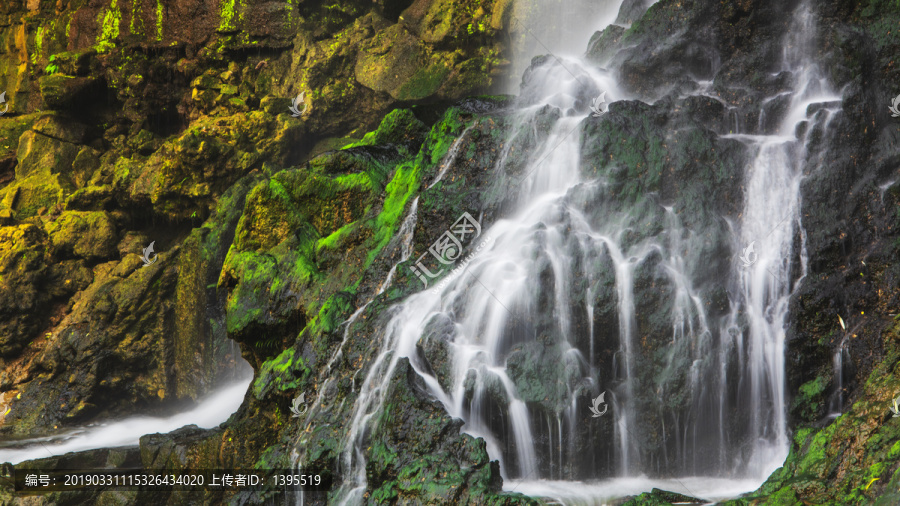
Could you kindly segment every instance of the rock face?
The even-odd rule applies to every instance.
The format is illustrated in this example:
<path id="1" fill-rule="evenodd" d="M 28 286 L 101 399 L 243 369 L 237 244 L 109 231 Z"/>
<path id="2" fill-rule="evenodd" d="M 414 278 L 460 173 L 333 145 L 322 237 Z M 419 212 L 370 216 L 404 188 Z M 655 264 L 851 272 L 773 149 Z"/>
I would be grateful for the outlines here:
<path id="1" fill-rule="evenodd" d="M 269 286 L 275 257 L 303 271 L 320 257 L 326 267 L 340 262 L 341 254 L 329 249 L 364 238 L 346 226 L 370 210 L 389 175 L 373 171 L 373 183 L 356 177 L 330 178 L 316 170 L 282 171 L 305 160 L 317 144 L 345 146 L 361 128 L 372 128 L 398 102 L 456 98 L 488 89 L 496 78 L 502 45 L 495 38 L 503 23 L 469 30 L 492 13 L 492 2 L 343 2 L 339 7 L 308 3 L 232 0 L 58 2 L 14 1 L 0 6 L 0 87 L 9 109 L 0 118 L 0 301 L 0 399 L 0 433 L 31 434 L 128 413 L 166 413 L 206 394 L 240 362 L 228 337 L 252 341 L 243 354 L 258 366 L 284 344 L 254 333 L 269 321 L 283 329 L 302 329 L 308 318 L 302 314 L 323 301 L 305 294 L 304 282 L 272 287 L 267 315 L 254 282 Z M 307 227 L 303 239 L 335 237 L 317 251 L 310 242 L 304 261 L 293 259 L 295 242 L 270 255 L 267 251 L 295 232 L 294 226 Z M 427 127 L 405 116 L 397 135 L 423 135 Z M 160 260 L 145 269 L 139 255 L 153 241 Z M 299 118 L 290 115 L 291 99 L 301 92 L 306 96 Z M 456 13 L 438 28 L 431 21 L 449 7 Z M 387 221 L 377 240 L 384 243 L 393 222 Z"/>
<path id="2" fill-rule="evenodd" d="M 255 372 L 242 407 L 217 429 L 190 428 L 141 438 L 141 465 L 168 469 L 301 466 L 342 483 L 348 432 L 363 379 L 379 362 L 386 316 L 393 304 L 422 287 L 408 266 L 446 230 L 447 217 L 477 210 L 485 227 L 499 220 L 517 197 L 505 182 L 523 174 L 529 153 L 563 110 L 544 109 L 532 131 L 504 144 L 511 122 L 508 97 L 472 97 L 496 87 L 506 66 L 512 3 L 502 0 L 407 0 L 323 2 L 216 0 L 54 2 L 17 0 L 0 5 L 0 91 L 7 89 L 10 109 L 0 122 L 0 435 L 34 435 L 126 414 L 168 414 L 207 394 L 241 362 L 229 338 Z M 900 436 L 886 408 L 900 390 L 897 309 L 900 305 L 900 187 L 898 179 L 900 125 L 885 109 L 900 74 L 893 60 L 900 9 L 889 2 L 834 1 L 814 4 L 823 50 L 821 59 L 844 101 L 827 138 L 816 138 L 826 154 L 801 187 L 808 274 L 791 302 L 788 324 L 789 413 L 794 442 L 786 465 L 740 504 L 896 503 Z M 611 190 L 630 199 L 653 194 L 686 220 L 685 228 L 707 236 L 704 270 L 711 279 L 728 269 L 727 218 L 741 212 L 743 144 L 723 136 L 733 127 L 771 134 L 786 104 L 766 100 L 791 84 L 773 65 L 796 2 L 625 1 L 616 25 L 590 39 L 587 58 L 612 71 L 636 99 L 613 103 L 608 114 L 582 129 L 583 175 L 604 178 Z M 367 502 L 417 504 L 528 504 L 538 501 L 501 490 L 502 477 L 483 440 L 460 433 L 460 420 L 449 417 L 404 357 L 394 371 L 377 423 L 363 435 Z M 689 352 L 668 347 L 673 286 L 660 272 L 663 258 L 649 254 L 634 270 L 643 385 L 666 384 L 666 405 L 652 408 L 655 395 L 634 399 L 647 412 L 676 412 L 688 401 Z M 545 340 L 514 348 L 507 365 L 523 401 L 542 416 L 556 416 L 574 366 Z M 609 255 L 598 258 L 594 312 L 601 365 L 608 370 L 618 344 L 615 275 Z M 452 374 L 448 321 L 430 321 L 413 352 L 446 389 Z M 116 494 L 51 500 L 178 503 L 182 497 Z M 115 466 L 136 458 L 133 449 L 69 456 L 99 466 Z M 632 241 L 658 234 L 663 212 L 651 206 L 636 208 L 646 226 L 630 231 Z M 610 431 L 581 431 L 577 444 L 600 452 L 609 445 Z M 710 288 L 702 302 L 712 315 L 727 312 L 727 296 Z M 656 490 L 628 504 L 682 502 L 694 499 Z M 671 442 L 647 429 L 640 450 L 653 455 Z M 531 331 L 553 333 L 552 313 L 536 311 Z M 840 390 L 834 382 L 833 356 L 843 346 L 847 352 Z M 299 420 L 290 416 L 291 401 L 303 392 L 310 409 Z M 485 389 L 494 406 L 508 402 L 499 380 Z M 154 240 L 159 258 L 145 267 L 140 254 Z M 846 413 L 835 421 L 826 418 L 835 395 Z M 416 228 L 407 238 L 402 223 L 416 205 Z M 718 98 L 686 95 L 704 81 Z M 208 499 L 263 502 L 270 495 Z M 550 275 L 537 279 L 535 290 L 552 291 Z M 614 470 L 586 453 L 584 466 Z M 506 174 L 495 170 L 499 153 L 507 155 Z M 573 324 L 583 331 L 590 317 L 581 311 Z M 646 428 L 660 425 L 663 414 L 644 418 Z M 500 428 L 510 413 L 498 411 L 493 422 Z M 613 211 L 598 202 L 596 216 Z"/>

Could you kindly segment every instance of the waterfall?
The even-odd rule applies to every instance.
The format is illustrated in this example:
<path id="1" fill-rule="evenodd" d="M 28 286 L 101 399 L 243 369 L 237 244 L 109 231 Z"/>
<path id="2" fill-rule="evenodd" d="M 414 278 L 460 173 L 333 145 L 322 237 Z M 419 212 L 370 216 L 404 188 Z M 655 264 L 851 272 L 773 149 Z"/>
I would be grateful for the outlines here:
<path id="1" fill-rule="evenodd" d="M 786 422 L 785 368 L 784 359 L 785 321 L 790 295 L 807 273 L 805 240 L 800 211 L 800 184 L 806 170 L 814 170 L 820 160 L 806 149 L 810 131 L 826 127 L 839 108 L 840 97 L 832 90 L 813 56 L 813 44 L 817 31 L 809 4 L 804 2 L 797 8 L 784 51 L 784 70 L 794 75 L 794 88 L 789 109 L 776 135 L 750 137 L 747 141 L 755 147 L 757 155 L 748 167 L 745 201 L 740 237 L 742 248 L 754 244 L 757 256 L 751 265 L 745 265 L 740 272 L 740 303 L 732 311 L 743 311 L 749 322 L 749 336 L 741 335 L 747 363 L 741 372 L 739 400 L 750 405 L 750 437 L 761 442 L 754 449 L 748 471 L 763 478 L 780 466 L 787 454 L 788 442 Z M 792 279 L 795 254 L 799 259 L 799 278 Z M 799 234 L 800 252 L 793 252 L 794 240 Z M 806 128 L 799 140 L 795 135 L 802 123 Z M 815 104 L 823 104 L 822 108 L 811 108 Z"/>
<path id="2" fill-rule="evenodd" d="M 786 458 L 788 447 L 784 345 L 788 302 L 807 272 L 806 240 L 801 217 L 800 181 L 822 161 L 810 146 L 811 132 L 822 132 L 840 109 L 840 99 L 814 60 L 816 29 L 808 4 L 798 6 L 784 45 L 783 70 L 792 76 L 792 90 L 769 98 L 790 101 L 774 133 L 765 132 L 766 105 L 753 132 L 719 133 L 719 138 L 739 143 L 747 149 L 743 200 L 735 216 L 721 216 L 731 234 L 721 239 L 735 256 L 725 279 L 707 279 L 708 237 L 654 195 L 625 196 L 612 182 L 615 168 L 604 166 L 591 176 L 584 166 L 582 138 L 591 116 L 586 103 L 605 91 L 608 103 L 630 98 L 611 73 L 570 55 L 536 60 L 524 75 L 513 124 L 494 168 L 499 177 L 506 177 L 508 149 L 526 137 L 536 145 L 515 186 L 515 207 L 485 231 L 485 247 L 471 259 L 466 273 L 391 306 L 373 337 L 379 349 L 356 397 L 340 460 L 343 483 L 335 498 L 339 504 L 360 504 L 366 489 L 365 456 L 367 424 L 379 414 L 396 365 L 404 356 L 451 416 L 463 419 L 465 433 L 484 439 L 491 458 L 499 461 L 506 489 L 588 505 L 617 491 L 638 492 L 656 485 L 694 495 L 685 483 L 711 497 L 755 489 Z M 451 343 L 452 371 L 439 379 L 415 348 L 421 338 L 447 320 L 445 338 Z M 665 323 L 667 347 L 654 356 L 645 356 L 639 307 L 659 310 Z M 721 313 L 709 310 L 710 293 L 724 284 L 727 295 Z M 592 418 L 587 407 L 603 393 L 610 413 Z M 668 288 L 657 292 L 638 282 L 649 278 Z M 688 398 L 669 401 L 685 390 Z M 660 371 L 646 370 L 656 360 Z M 703 84 L 695 94 L 710 93 Z"/>
<path id="3" fill-rule="evenodd" d="M 845 335 L 833 355 L 833 391 L 829 399 L 828 408 L 828 418 L 838 418 L 843 412 L 845 363 L 851 363 L 849 357 L 849 351 L 847 348 L 848 335 Z"/>

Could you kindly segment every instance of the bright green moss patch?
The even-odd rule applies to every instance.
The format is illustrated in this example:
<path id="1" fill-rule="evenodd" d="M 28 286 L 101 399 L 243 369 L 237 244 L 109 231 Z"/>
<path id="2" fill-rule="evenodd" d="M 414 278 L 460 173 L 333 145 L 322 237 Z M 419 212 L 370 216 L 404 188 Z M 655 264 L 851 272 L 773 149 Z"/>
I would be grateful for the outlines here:
<path id="1" fill-rule="evenodd" d="M 332 332 L 345 320 L 346 316 L 352 312 L 352 307 L 349 297 L 342 293 L 330 296 L 323 305 L 318 314 L 316 322 L 320 331 L 324 333 L 328 333 Z"/>
<path id="2" fill-rule="evenodd" d="M 163 9 L 162 0 L 157 0 L 156 9 L 156 36 L 158 41 L 162 41 L 163 37 Z"/>
<path id="3" fill-rule="evenodd" d="M 259 254 L 252 252 L 238 252 L 232 247 L 226 258 L 225 264 L 231 275 L 238 281 L 234 290 L 229 296 L 226 308 L 226 325 L 229 333 L 234 333 L 244 329 L 251 322 L 262 316 L 268 301 L 268 287 L 277 279 L 275 270 L 276 264 L 275 260 L 271 255 Z"/>
<path id="4" fill-rule="evenodd" d="M 821 410 L 821 406 L 824 401 L 830 382 L 829 378 L 825 376 L 819 376 L 814 379 L 804 384 L 798 389 L 798 393 L 796 397 L 792 402 L 792 410 L 800 416 L 804 421 L 813 422 Z"/>
<path id="5" fill-rule="evenodd" d="M 302 357 L 296 357 L 294 348 L 288 348 L 277 357 L 263 363 L 253 385 L 253 392 L 256 399 L 261 399 L 269 392 L 274 390 L 280 392 L 296 390 L 310 375 L 312 371 L 308 367 Z"/>
<path id="6" fill-rule="evenodd" d="M 143 20 L 141 16 L 141 10 L 140 5 L 142 0 L 132 0 L 131 5 L 129 32 L 135 35 L 141 34 L 143 31 Z"/>
<path id="7" fill-rule="evenodd" d="M 393 145 L 401 149 L 403 154 L 409 155 L 407 147 L 411 145 L 418 147 L 427 129 L 425 125 L 408 109 L 395 109 L 386 115 L 376 130 L 368 133 L 359 141 L 346 145 L 343 149 L 361 146 Z"/>
<path id="8" fill-rule="evenodd" d="M 121 20 L 121 12 L 118 6 L 118 0 L 112 0 L 109 7 L 101 14 L 102 18 L 99 22 L 100 28 L 100 33 L 98 36 L 96 45 L 98 52 L 104 52 L 115 47 L 115 41 L 119 35 L 119 27 Z"/>
<path id="9" fill-rule="evenodd" d="M 396 231 L 404 209 L 412 194 L 418 189 L 421 172 L 418 165 L 405 164 L 398 167 L 393 178 L 386 188 L 387 195 L 385 199 L 382 211 L 376 219 L 375 224 L 375 247 L 371 250 L 365 266 L 370 266 L 376 256 L 389 241 Z"/>
<path id="10" fill-rule="evenodd" d="M 454 107 L 447 110 L 440 121 L 430 131 L 424 145 L 427 150 L 429 160 L 431 165 L 438 165 L 449 150 L 453 143 L 462 132 L 465 126 L 463 122 L 458 109 Z"/>
<path id="11" fill-rule="evenodd" d="M 236 28 L 234 20 L 236 16 L 240 21 L 240 16 L 239 12 L 241 9 L 241 5 L 239 4 L 239 0 L 222 0 L 220 10 L 220 20 L 219 31 L 225 32 L 234 30 Z"/>
<path id="12" fill-rule="evenodd" d="M 39 26 L 36 31 L 34 39 L 34 51 L 31 56 L 31 62 L 36 65 L 41 57 L 43 49 L 44 26 Z"/>
<path id="13" fill-rule="evenodd" d="M 348 237 L 352 231 L 358 228 L 358 223 L 354 222 L 344 226 L 328 236 L 317 241 L 316 248 L 317 253 L 321 248 L 336 249 L 342 241 Z"/>

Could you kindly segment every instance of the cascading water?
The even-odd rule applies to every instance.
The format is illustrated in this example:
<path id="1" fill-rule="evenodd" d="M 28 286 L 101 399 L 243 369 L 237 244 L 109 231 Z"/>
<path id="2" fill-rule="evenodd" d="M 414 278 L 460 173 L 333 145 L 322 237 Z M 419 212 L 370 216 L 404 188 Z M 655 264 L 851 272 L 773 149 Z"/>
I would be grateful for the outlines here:
<path id="1" fill-rule="evenodd" d="M 750 437 L 760 442 L 754 449 L 747 472 L 763 478 L 780 466 L 787 454 L 787 443 L 784 347 L 785 332 L 784 327 L 790 295 L 806 274 L 805 234 L 800 221 L 800 184 L 805 171 L 813 170 L 822 160 L 806 149 L 812 132 L 824 130 L 839 107 L 840 96 L 831 90 L 825 77 L 813 59 L 816 30 L 813 15 L 808 4 L 803 2 L 797 9 L 784 51 L 784 68 L 794 76 L 794 88 L 789 109 L 776 135 L 748 138 L 758 153 L 749 167 L 741 233 L 741 245 L 754 244 L 757 255 L 750 265 L 744 265 L 740 272 L 740 305 L 733 307 L 735 314 L 742 311 L 747 319 L 749 334 L 746 341 L 737 344 L 745 349 L 747 366 L 740 372 L 738 401 L 750 406 Z M 793 280 L 795 256 L 799 257 L 799 276 Z M 794 240 L 799 234 L 800 252 L 794 252 Z M 798 138 L 794 133 L 805 130 Z"/>
<path id="2" fill-rule="evenodd" d="M 836 418 L 843 413 L 845 365 L 845 363 L 851 363 L 849 356 L 849 351 L 847 348 L 847 340 L 848 336 L 844 336 L 833 355 L 833 391 L 829 399 L 828 408 L 828 418 Z"/>
<path id="3" fill-rule="evenodd" d="M 810 145 L 811 132 L 823 131 L 840 103 L 812 58 L 816 29 L 807 3 L 796 10 L 783 57 L 784 70 L 793 76 L 793 90 L 776 134 L 755 130 L 719 136 L 741 144 L 749 151 L 742 207 L 737 217 L 723 217 L 730 225 L 731 237 L 723 239 L 736 255 L 726 280 L 708 280 L 705 231 L 692 229 L 678 213 L 648 194 L 626 199 L 612 182 L 613 164 L 588 178 L 581 141 L 590 99 L 605 91 L 608 102 L 629 98 L 610 74 L 576 58 L 549 58 L 534 64 L 525 75 L 507 147 L 530 135 L 537 143 L 517 190 L 517 210 L 485 231 L 485 248 L 468 264 L 468 272 L 390 308 L 386 325 L 377 332 L 381 347 L 359 390 L 340 463 L 344 486 L 337 494 L 339 504 L 361 504 L 366 486 L 365 457 L 367 426 L 380 411 L 396 365 L 404 356 L 451 416 L 465 420 L 464 431 L 485 440 L 491 459 L 499 459 L 506 488 L 570 502 L 586 502 L 660 486 L 691 494 L 730 495 L 752 489 L 784 461 L 788 449 L 784 359 L 785 321 L 789 298 L 806 273 L 805 236 L 800 218 L 800 182 L 821 161 Z M 636 292 L 647 298 L 648 276 L 671 288 L 660 296 L 672 338 L 656 358 L 644 356 Z M 454 364 L 449 374 L 431 371 L 415 344 L 437 328 L 447 329 Z M 727 309 L 715 314 L 708 308 L 711 291 L 726 284 Z M 610 414 L 592 418 L 587 406 L 604 391 Z M 499 175 L 510 171 L 505 149 L 494 167 Z M 676 482 L 647 478 L 646 474 L 683 477 Z M 674 405 L 665 403 L 680 390 L 690 393 Z M 659 371 L 646 371 L 653 359 L 662 364 Z M 701 85 L 695 95 L 710 93 Z"/>

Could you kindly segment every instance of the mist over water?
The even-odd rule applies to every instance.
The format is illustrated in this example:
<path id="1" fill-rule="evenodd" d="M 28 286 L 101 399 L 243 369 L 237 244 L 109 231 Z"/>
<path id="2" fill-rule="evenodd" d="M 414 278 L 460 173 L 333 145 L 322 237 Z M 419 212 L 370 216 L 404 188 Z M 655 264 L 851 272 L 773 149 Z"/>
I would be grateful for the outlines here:
<path id="1" fill-rule="evenodd" d="M 513 6 L 509 41 L 511 45 L 513 70 L 511 74 L 514 78 L 506 85 L 506 92 L 513 94 L 520 94 L 520 83 L 517 79 L 525 73 L 533 57 L 542 55 L 551 54 L 561 58 L 578 58 L 583 55 L 591 37 L 596 31 L 615 22 L 623 0 L 601 1 L 579 0 L 541 0 L 539 1 L 515 2 Z"/>
<path id="2" fill-rule="evenodd" d="M 765 107 L 759 125 L 717 134 L 746 147 L 742 202 L 736 215 L 718 217 L 728 225 L 721 239 L 731 255 L 727 276 L 710 276 L 708 231 L 692 229 L 690 220 L 653 194 L 626 198 L 611 182 L 611 165 L 588 176 L 582 138 L 589 116 L 588 103 L 605 90 L 609 103 L 630 98 L 610 73 L 578 58 L 591 34 L 614 20 L 621 2 L 591 2 L 592 15 L 580 15 L 586 5 L 534 2 L 528 8 L 547 17 L 536 37 L 560 51 L 557 57 L 538 60 L 525 72 L 506 147 L 527 135 L 539 138 L 515 191 L 517 208 L 482 232 L 489 240 L 465 273 L 390 308 L 387 323 L 378 331 L 379 353 L 361 385 L 339 465 L 345 482 L 337 497 L 340 504 L 362 504 L 366 483 L 364 451 L 368 424 L 381 411 L 395 366 L 405 357 L 451 416 L 465 420 L 464 432 L 485 439 L 491 459 L 499 460 L 506 489 L 574 504 L 599 504 L 604 498 L 662 488 L 707 498 L 724 498 L 753 490 L 784 461 L 788 448 L 784 360 L 785 320 L 790 298 L 806 274 L 805 234 L 801 217 L 800 182 L 823 161 L 810 148 L 810 132 L 826 130 L 841 101 L 814 61 L 815 24 L 807 3 L 797 8 L 785 42 L 782 67 L 793 79 L 787 110 L 774 132 L 764 131 Z M 638 328 L 638 278 L 649 272 L 667 283 L 665 320 L 672 333 L 659 370 L 648 379 Z M 450 344 L 453 367 L 449 377 L 433 373 L 415 347 L 422 337 L 441 329 Z M 665 404 L 681 379 L 690 395 L 673 408 Z M 604 391 L 609 412 L 597 419 L 587 408 Z M 726 295 L 725 311 L 713 313 L 706 302 L 717 289 Z M 615 304 L 608 319 L 596 319 L 606 289 Z M 495 173 L 507 173 L 507 152 L 497 153 Z M 711 97 L 708 82 L 694 93 Z M 655 433 L 656 448 L 641 442 Z M 584 24 L 565 24 L 567 17 L 579 17 Z M 551 116 L 553 125 L 537 133 Z"/>

